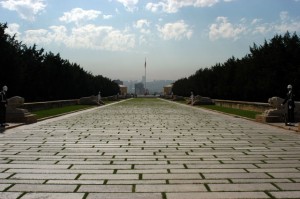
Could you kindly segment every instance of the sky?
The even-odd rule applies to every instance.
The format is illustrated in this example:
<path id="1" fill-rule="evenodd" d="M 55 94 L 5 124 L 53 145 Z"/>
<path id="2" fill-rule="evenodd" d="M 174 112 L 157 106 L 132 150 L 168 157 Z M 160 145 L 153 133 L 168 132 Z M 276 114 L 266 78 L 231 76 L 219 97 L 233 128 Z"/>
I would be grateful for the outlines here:
<path id="1" fill-rule="evenodd" d="M 38 49 L 43 48 L 46 52 L 59 53 L 62 58 L 78 64 L 85 70 L 95 75 L 102 75 L 111 79 L 130 80 L 141 80 L 145 72 L 145 60 L 146 58 L 147 81 L 158 80 L 175 80 L 190 76 L 200 69 L 210 67 L 218 63 L 223 63 L 231 57 L 241 58 L 249 53 L 249 47 L 255 44 L 262 45 L 265 40 L 269 41 L 277 34 L 300 32 L 300 0 L 147 0 L 12 0 L 0 0 L 0 23 L 7 23 L 9 28 L 5 31 L 11 35 L 15 35 L 18 40 L 30 46 L 36 44 Z"/>

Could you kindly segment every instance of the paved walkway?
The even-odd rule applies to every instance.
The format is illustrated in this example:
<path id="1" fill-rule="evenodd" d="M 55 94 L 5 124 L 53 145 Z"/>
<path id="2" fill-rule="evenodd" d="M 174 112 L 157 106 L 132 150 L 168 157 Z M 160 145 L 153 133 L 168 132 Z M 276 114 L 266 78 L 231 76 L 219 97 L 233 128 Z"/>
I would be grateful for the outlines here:
<path id="1" fill-rule="evenodd" d="M 164 199 L 223 198 L 300 198 L 300 135 L 286 130 L 204 110 L 155 99 L 136 99 L 127 101 L 29 125 L 8 130 L 0 135 L 0 199 L 17 198 L 27 199 L 44 198 L 82 199 L 109 198 L 113 199 L 124 198 Z"/>

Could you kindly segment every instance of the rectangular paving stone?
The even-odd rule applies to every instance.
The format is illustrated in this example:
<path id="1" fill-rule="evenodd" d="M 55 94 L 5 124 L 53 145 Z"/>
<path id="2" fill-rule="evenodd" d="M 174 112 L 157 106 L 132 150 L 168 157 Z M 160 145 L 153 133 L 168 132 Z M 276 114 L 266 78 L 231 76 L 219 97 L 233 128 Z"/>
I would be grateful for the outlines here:
<path id="1" fill-rule="evenodd" d="M 84 159 L 82 160 L 68 160 L 64 161 L 63 159 L 63 161 L 61 160 L 56 164 L 61 165 L 67 165 L 65 164 L 70 165 L 72 164 L 77 165 L 106 165 L 110 164 L 110 161 L 109 160 L 101 161 L 84 161 Z"/>
<path id="2" fill-rule="evenodd" d="M 7 173 L 12 173 L 33 174 L 85 174 L 83 173 L 90 174 L 88 173 L 97 174 L 111 174 L 115 171 L 113 170 L 82 170 L 64 169 L 53 169 L 49 170 L 33 169 L 10 169 L 5 172 Z"/>
<path id="3" fill-rule="evenodd" d="M 72 169 L 77 170 L 75 169 L 82 170 L 88 169 L 99 170 L 106 169 L 110 170 L 115 169 L 131 169 L 131 165 L 74 165 L 73 164 Z"/>
<path id="4" fill-rule="evenodd" d="M 230 180 L 234 183 L 238 183 L 236 184 L 241 183 L 289 183 L 292 181 L 288 179 L 280 179 L 276 178 L 278 179 L 232 179 Z"/>
<path id="5" fill-rule="evenodd" d="M 0 173 L 0 179 L 4 179 L 10 176 L 12 174 L 8 173 Z"/>
<path id="6" fill-rule="evenodd" d="M 202 179 L 202 177 L 198 174 L 143 174 L 143 179 L 169 179 L 167 180 L 176 179 Z"/>
<path id="7" fill-rule="evenodd" d="M 98 180 L 109 179 L 119 179 L 126 180 L 135 179 L 139 179 L 139 175 L 137 174 L 84 174 L 79 177 L 80 180 L 93 180 L 100 179 Z"/>
<path id="8" fill-rule="evenodd" d="M 19 197 L 22 193 L 20 192 L 0 192 L 0 198 L 3 199 L 15 199 Z"/>
<path id="9" fill-rule="evenodd" d="M 168 173 L 167 169 L 147 169 L 149 170 L 143 169 L 132 169 L 130 170 L 118 170 L 117 173 L 120 174 L 118 173 L 123 174 L 139 174 L 154 173 Z"/>
<path id="10" fill-rule="evenodd" d="M 278 160 L 267 160 L 266 163 L 269 164 L 282 165 L 288 167 L 295 167 L 295 165 L 299 165 L 300 161 L 300 160 L 284 160 L 286 161 Z M 287 147 L 284 148 L 287 149 Z"/>
<path id="11" fill-rule="evenodd" d="M 296 198 L 298 199 L 300 195 L 300 191 L 283 191 L 281 192 L 270 192 L 270 194 L 276 198 L 280 198 L 284 199 L 291 198 Z"/>
<path id="12" fill-rule="evenodd" d="M 45 165 L 53 165 L 57 162 L 53 160 L 49 161 L 45 160 L 47 161 L 34 160 L 36 161 L 22 161 L 19 160 L 10 162 L 12 164 L 30 164 Z"/>
<path id="13" fill-rule="evenodd" d="M 109 180 L 108 179 L 107 184 L 131 184 L 129 185 L 136 184 L 166 184 L 166 180 Z"/>
<path id="14" fill-rule="evenodd" d="M 173 173 L 241 173 L 245 172 L 246 174 L 246 170 L 242 169 L 170 169 L 170 172 Z"/>
<path id="15" fill-rule="evenodd" d="M 162 185 L 163 184 L 159 184 L 157 185 L 136 185 L 136 192 L 202 192 L 207 191 L 207 190 L 204 185 L 183 184 L 177 185 L 172 185 L 168 184 Z"/>
<path id="16" fill-rule="evenodd" d="M 299 190 L 300 188 L 300 183 L 276 183 L 276 184 L 280 189 L 285 190 Z"/>
<path id="17" fill-rule="evenodd" d="M 70 185 L 74 184 L 78 185 L 83 184 L 97 184 L 102 185 L 104 182 L 104 180 L 48 180 L 46 184 L 72 184 Z"/>
<path id="18" fill-rule="evenodd" d="M 9 179 L 26 179 L 30 180 L 31 179 L 36 180 L 43 179 L 47 180 L 54 179 L 75 179 L 77 176 L 77 174 L 50 174 L 52 175 L 46 174 L 17 174 L 13 176 Z"/>
<path id="19" fill-rule="evenodd" d="M 264 179 L 271 178 L 271 177 L 264 173 L 225 173 L 207 174 L 205 173 L 203 174 L 206 179 L 237 179 L 235 178 L 242 179 L 253 179 L 251 178 L 258 179 Z"/>
<path id="20" fill-rule="evenodd" d="M 296 172 L 298 173 L 268 173 L 271 175 L 275 178 L 292 178 L 292 179 L 296 178 L 300 178 L 300 172 Z"/>
<path id="21" fill-rule="evenodd" d="M 251 198 L 260 199 L 266 199 L 271 198 L 263 192 L 201 192 L 199 193 L 166 193 L 167 199 L 199 199 L 203 198 L 210 199 L 247 199 Z"/>
<path id="22" fill-rule="evenodd" d="M 2 182 L 0 183 L 4 183 L 4 182 L 8 184 L 26 184 L 24 183 L 29 184 L 42 184 L 46 181 L 44 180 L 27 180 L 11 179 L 5 179 L 0 181 Z"/>
<path id="23" fill-rule="evenodd" d="M 0 184 L 0 191 L 3 191 L 10 186 L 12 185 L 10 184 Z"/>
<path id="24" fill-rule="evenodd" d="M 189 169 L 253 169 L 258 168 L 255 165 L 251 164 L 220 164 L 211 164 L 208 162 L 209 163 L 208 165 L 204 165 L 200 163 L 201 164 L 186 164 Z"/>
<path id="25" fill-rule="evenodd" d="M 75 185 L 47 185 L 43 184 L 43 185 L 38 184 L 32 185 L 34 184 L 17 184 L 15 185 L 8 190 L 10 191 L 14 191 L 31 192 L 68 192 L 74 192 L 77 186 Z"/>
<path id="26" fill-rule="evenodd" d="M 194 179 L 191 179 L 187 180 L 169 180 L 169 184 L 205 184 L 203 183 L 207 184 L 211 183 L 222 184 L 231 183 L 227 180 L 213 180 L 199 179 L 201 180 L 196 179 L 192 180 Z"/>
<path id="27" fill-rule="evenodd" d="M 211 184 L 207 185 L 209 186 L 211 191 L 220 191 L 224 192 L 224 191 L 228 192 L 233 191 L 273 191 L 278 190 L 276 187 L 271 184 L 262 184 L 256 183 L 254 184 Z"/>
<path id="28" fill-rule="evenodd" d="M 144 161 L 138 160 L 134 161 L 130 160 L 132 161 L 126 160 L 128 161 L 121 160 L 123 161 L 117 160 L 119 161 L 113 161 L 113 164 L 119 165 L 122 164 L 128 164 L 143 165 L 148 165 L 152 164 L 159 165 L 163 165 L 167 164 L 167 161 L 165 160 L 157 161 L 151 160 L 147 161 L 143 160 Z"/>
<path id="29" fill-rule="evenodd" d="M 118 193 L 132 192 L 132 185 L 81 185 L 78 191 L 76 192 L 101 192 L 108 193 L 106 192 L 113 193 Z"/>
<path id="30" fill-rule="evenodd" d="M 109 199 L 163 199 L 162 194 L 158 193 L 89 193 L 87 197 L 87 199 L 98 199 L 102 198 Z"/>
<path id="31" fill-rule="evenodd" d="M 2 164 L 1 163 L 0 168 L 6 168 L 4 169 L 11 168 L 20 168 L 27 169 L 25 168 L 32 169 L 66 169 L 70 167 L 70 165 L 45 165 L 29 164 Z"/>
<path id="32" fill-rule="evenodd" d="M 264 168 L 262 169 L 247 169 L 247 172 L 248 170 L 251 174 L 252 172 L 255 173 L 259 172 L 266 173 L 289 173 L 298 172 L 300 171 L 295 168 Z"/>
<path id="33" fill-rule="evenodd" d="M 135 169 L 184 169 L 184 165 L 182 164 L 183 165 L 179 164 L 178 165 L 176 164 L 174 165 L 170 164 L 167 164 L 163 165 L 135 165 Z"/>
<path id="34" fill-rule="evenodd" d="M 27 193 L 21 198 L 24 199 L 40 199 L 44 198 L 51 199 L 82 199 L 84 197 L 84 193 Z"/>

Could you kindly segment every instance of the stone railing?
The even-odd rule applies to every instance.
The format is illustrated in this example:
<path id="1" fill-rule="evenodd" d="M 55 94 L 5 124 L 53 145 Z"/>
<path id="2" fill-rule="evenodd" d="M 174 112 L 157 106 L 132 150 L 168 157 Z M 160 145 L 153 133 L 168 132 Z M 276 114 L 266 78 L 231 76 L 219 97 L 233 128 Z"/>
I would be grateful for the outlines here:
<path id="1" fill-rule="evenodd" d="M 219 106 L 233 108 L 244 110 L 254 111 L 259 112 L 263 112 L 271 108 L 272 108 L 268 103 L 254 102 L 238 101 L 224 100 L 216 99 L 214 100 L 216 105 Z"/>
<path id="2" fill-rule="evenodd" d="M 40 102 L 24 103 L 20 108 L 26 109 L 31 112 L 36 111 L 54 108 L 57 108 L 67 106 L 75 105 L 80 104 L 80 99 L 72 99 L 70 100 L 62 100 L 50 101 Z M 120 99 L 124 99 L 126 97 L 119 96 L 113 95 L 115 96 L 102 97 L 101 100 L 110 101 L 116 101 Z M 90 96 L 84 98 L 89 98 L 90 102 L 92 100 L 97 101 L 97 96 Z"/>
<path id="3" fill-rule="evenodd" d="M 75 105 L 78 104 L 78 99 L 74 99 L 70 100 L 61 100 L 53 101 L 37 102 L 29 103 L 25 103 L 20 107 L 26 109 L 31 112 L 36 111 L 47 109 L 62 107 L 71 105 Z"/>

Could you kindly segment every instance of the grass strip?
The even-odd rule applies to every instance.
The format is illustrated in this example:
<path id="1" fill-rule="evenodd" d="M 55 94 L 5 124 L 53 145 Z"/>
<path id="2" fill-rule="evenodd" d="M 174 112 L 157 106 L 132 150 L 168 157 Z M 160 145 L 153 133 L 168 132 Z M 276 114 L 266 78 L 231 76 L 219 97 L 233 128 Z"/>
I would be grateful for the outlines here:
<path id="1" fill-rule="evenodd" d="M 200 107 L 208 109 L 222 112 L 235 115 L 244 117 L 252 119 L 256 119 L 255 118 L 257 114 L 261 114 L 261 112 L 260 112 L 245 110 L 231 108 L 218 106 L 214 105 L 201 105 L 197 107 Z"/>
<path id="2" fill-rule="evenodd" d="M 32 112 L 32 113 L 37 115 L 37 119 L 40 119 L 53 116 L 67 113 L 84 109 L 95 107 L 96 106 L 88 105 L 75 105 L 71 106 L 68 106 L 56 108 L 48 109 L 37 111 Z"/>

